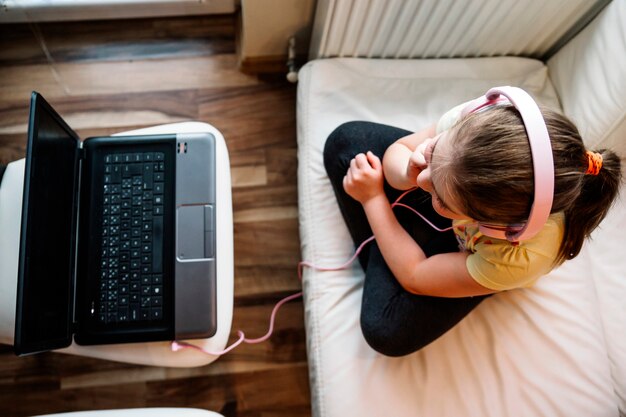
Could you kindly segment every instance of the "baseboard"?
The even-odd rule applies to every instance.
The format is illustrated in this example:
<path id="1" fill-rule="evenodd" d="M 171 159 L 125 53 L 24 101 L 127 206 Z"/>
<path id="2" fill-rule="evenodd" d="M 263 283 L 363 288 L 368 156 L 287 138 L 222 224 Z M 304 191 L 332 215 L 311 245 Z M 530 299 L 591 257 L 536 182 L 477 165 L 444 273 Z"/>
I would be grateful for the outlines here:
<path id="1" fill-rule="evenodd" d="M 287 73 L 287 55 L 282 56 L 249 57 L 247 57 L 240 59 L 239 64 L 239 70 L 244 73 L 248 74 L 269 73 L 277 73 L 282 72 Z"/>
<path id="2" fill-rule="evenodd" d="M 239 60 L 239 70 L 244 73 L 252 75 L 268 73 L 282 73 L 287 74 L 289 71 L 287 65 L 288 55 L 281 55 L 279 56 L 247 57 L 241 58 Z M 298 55 L 296 58 L 296 68 L 298 68 L 305 63 L 307 59 L 307 55 Z"/>

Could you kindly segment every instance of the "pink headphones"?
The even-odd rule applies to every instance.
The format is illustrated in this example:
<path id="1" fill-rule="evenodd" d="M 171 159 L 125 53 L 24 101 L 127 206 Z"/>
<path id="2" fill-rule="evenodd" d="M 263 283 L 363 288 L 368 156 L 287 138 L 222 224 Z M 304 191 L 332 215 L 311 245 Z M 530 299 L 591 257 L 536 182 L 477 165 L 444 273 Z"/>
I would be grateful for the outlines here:
<path id="1" fill-rule="evenodd" d="M 549 136 L 545 122 L 537 104 L 528 93 L 518 87 L 503 86 L 492 88 L 483 96 L 470 102 L 461 112 L 461 117 L 495 104 L 508 101 L 518 110 L 523 120 L 530 144 L 534 175 L 534 199 L 528 220 L 524 224 L 518 225 L 497 225 L 481 223 L 478 228 L 484 235 L 514 242 L 530 239 L 543 228 L 551 212 L 554 190 L 554 165 L 551 145 Z"/>

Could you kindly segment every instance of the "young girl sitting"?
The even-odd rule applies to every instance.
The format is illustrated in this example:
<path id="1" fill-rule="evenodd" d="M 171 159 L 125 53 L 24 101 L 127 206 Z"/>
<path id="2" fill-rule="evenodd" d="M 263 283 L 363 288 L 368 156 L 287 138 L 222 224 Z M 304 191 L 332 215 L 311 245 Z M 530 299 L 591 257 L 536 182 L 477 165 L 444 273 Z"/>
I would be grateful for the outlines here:
<path id="1" fill-rule="evenodd" d="M 446 113 L 436 125 L 417 133 L 375 123 L 352 122 L 341 125 L 328 138 L 324 151 L 324 162 L 346 224 L 357 246 L 374 234 L 375 240 L 358 255 L 365 274 L 361 314 L 361 327 L 365 338 L 372 348 L 388 356 L 401 356 L 419 350 L 453 327 L 486 297 L 500 291 L 530 286 L 556 266 L 578 255 L 584 241 L 604 218 L 617 194 L 621 179 L 620 157 L 608 150 L 587 151 L 576 127 L 563 115 L 537 106 L 527 93 L 511 86 L 491 90 L 487 96 L 459 106 Z M 415 209 L 440 228 L 451 228 L 441 234 L 409 210 L 391 205 L 407 190 L 414 189 L 399 202 Z M 535 138 L 537 126 L 544 132 L 543 144 Z"/>

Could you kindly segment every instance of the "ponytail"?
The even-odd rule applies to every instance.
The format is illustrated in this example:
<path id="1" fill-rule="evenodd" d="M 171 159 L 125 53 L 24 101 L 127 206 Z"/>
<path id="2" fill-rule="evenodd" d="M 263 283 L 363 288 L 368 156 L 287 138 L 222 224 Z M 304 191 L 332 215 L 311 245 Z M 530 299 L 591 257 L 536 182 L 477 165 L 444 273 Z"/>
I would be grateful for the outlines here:
<path id="1" fill-rule="evenodd" d="M 614 152 L 606 149 L 597 151 L 602 157 L 602 164 L 596 176 L 591 173 L 583 173 L 580 191 L 569 208 L 565 209 L 565 231 L 555 264 L 559 264 L 567 260 L 572 259 L 578 255 L 582 247 L 584 241 L 600 223 L 608 212 L 618 193 L 621 182 L 621 160 Z M 586 157 L 581 158 L 585 160 L 581 164 L 583 172 L 587 167 Z"/>

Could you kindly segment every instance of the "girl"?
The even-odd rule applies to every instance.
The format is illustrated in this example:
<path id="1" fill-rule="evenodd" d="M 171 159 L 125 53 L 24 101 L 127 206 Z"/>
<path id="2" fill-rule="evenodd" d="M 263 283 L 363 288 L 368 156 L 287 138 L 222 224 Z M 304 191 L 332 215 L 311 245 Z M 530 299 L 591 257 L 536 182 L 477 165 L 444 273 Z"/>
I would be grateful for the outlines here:
<path id="1" fill-rule="evenodd" d="M 529 286 L 556 266 L 578 255 L 583 242 L 604 218 L 617 194 L 621 177 L 619 157 L 609 150 L 587 151 L 575 126 L 563 115 L 547 109 L 539 109 L 524 91 L 516 91 L 528 97 L 549 137 L 554 165 L 552 201 L 534 236 L 520 240 L 504 236 L 492 237 L 484 225 L 524 225 L 536 200 L 533 159 L 525 122 L 511 100 L 488 100 L 466 115 L 467 103 L 447 112 L 436 125 L 414 134 L 397 128 L 368 122 L 351 122 L 340 126 L 329 136 L 324 151 L 324 162 L 342 213 L 355 244 L 359 245 L 373 234 L 376 239 L 358 255 L 365 273 L 360 326 L 367 342 L 377 351 L 389 356 L 406 355 L 426 346 L 456 324 L 486 297 L 500 291 Z M 414 208 L 440 228 L 452 226 L 452 230 L 442 233 L 436 231 L 407 209 L 390 207 L 403 191 L 418 188 L 402 198 L 402 203 Z"/>

